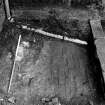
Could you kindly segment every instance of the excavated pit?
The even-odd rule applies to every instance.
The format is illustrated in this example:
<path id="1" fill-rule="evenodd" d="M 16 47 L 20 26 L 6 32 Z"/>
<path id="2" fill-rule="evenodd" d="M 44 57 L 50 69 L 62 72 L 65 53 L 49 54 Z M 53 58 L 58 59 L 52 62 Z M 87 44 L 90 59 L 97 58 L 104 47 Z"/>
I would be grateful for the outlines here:
<path id="1" fill-rule="evenodd" d="M 37 19 L 25 20 L 21 18 L 16 20 L 21 23 L 27 24 L 31 24 L 35 28 L 43 28 L 43 30 L 53 33 L 58 34 L 64 35 L 70 37 L 77 38 L 88 42 L 88 45 L 83 45 L 65 41 L 45 36 L 32 32 L 21 29 L 17 29 L 15 24 L 10 23 L 7 21 L 4 22 L 3 30 L 2 30 L 0 38 L 0 97 L 3 97 L 7 95 L 7 90 L 11 72 L 14 59 L 15 52 L 19 35 L 21 34 L 22 36 L 20 47 L 21 47 L 20 55 L 22 58 L 21 60 L 16 62 L 16 65 L 11 88 L 11 93 L 8 97 L 14 96 L 16 99 L 16 105 L 54 105 L 59 105 L 57 104 L 66 105 L 101 105 L 104 98 L 104 84 L 103 80 L 102 71 L 99 60 L 97 56 L 93 38 L 90 27 L 88 21 L 80 21 L 76 19 L 72 19 L 68 22 L 54 18 L 55 17 L 51 16 L 46 19 L 39 20 Z"/>

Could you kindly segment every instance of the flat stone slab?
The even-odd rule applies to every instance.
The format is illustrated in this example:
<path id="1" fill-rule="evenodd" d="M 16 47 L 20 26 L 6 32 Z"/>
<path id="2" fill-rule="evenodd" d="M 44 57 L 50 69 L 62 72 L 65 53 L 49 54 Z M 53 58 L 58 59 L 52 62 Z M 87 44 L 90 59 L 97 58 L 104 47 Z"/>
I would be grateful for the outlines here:
<path id="1" fill-rule="evenodd" d="M 93 35 L 96 40 L 95 41 L 96 48 L 98 57 L 100 61 L 101 67 L 103 71 L 104 81 L 105 79 L 105 34 L 102 27 L 101 22 L 101 20 L 91 20 L 90 23 Z"/>
<path id="2" fill-rule="evenodd" d="M 103 71 L 104 81 L 105 79 L 105 39 L 97 39 L 95 42 L 96 47 L 97 51 L 97 54 L 101 64 L 101 67 Z"/>
<path id="3" fill-rule="evenodd" d="M 102 25 L 101 24 L 101 20 L 91 20 L 90 23 L 93 34 L 94 38 L 96 39 L 97 38 L 101 38 L 105 37 L 105 35 L 103 31 Z"/>
<path id="4" fill-rule="evenodd" d="M 105 63 L 105 39 L 97 39 L 95 42 L 95 43 L 97 50 L 98 57 L 100 58 L 100 62 L 103 63 Z"/>

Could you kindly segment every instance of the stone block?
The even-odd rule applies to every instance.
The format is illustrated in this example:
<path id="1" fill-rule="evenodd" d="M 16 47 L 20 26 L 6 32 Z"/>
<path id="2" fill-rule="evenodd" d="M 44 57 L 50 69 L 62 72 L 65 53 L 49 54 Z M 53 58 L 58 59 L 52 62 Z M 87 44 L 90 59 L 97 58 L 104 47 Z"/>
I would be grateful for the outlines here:
<path id="1" fill-rule="evenodd" d="M 90 23 L 92 31 L 94 38 L 97 38 L 95 39 L 105 37 L 105 33 L 103 31 L 102 24 L 101 26 L 101 21 L 97 19 L 98 20 L 91 20 Z"/>
<path id="2" fill-rule="evenodd" d="M 103 72 L 104 78 L 105 80 L 105 39 L 97 39 L 95 42 L 96 47 L 97 51 L 97 54 L 100 61 Z"/>

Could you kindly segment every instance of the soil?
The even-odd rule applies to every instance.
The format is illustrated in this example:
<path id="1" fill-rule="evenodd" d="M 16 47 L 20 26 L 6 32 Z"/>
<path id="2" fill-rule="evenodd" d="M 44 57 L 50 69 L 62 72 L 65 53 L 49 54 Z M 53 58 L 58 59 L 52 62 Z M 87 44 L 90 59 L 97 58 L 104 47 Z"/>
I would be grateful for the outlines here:
<path id="1" fill-rule="evenodd" d="M 38 105 L 47 104 L 54 104 L 53 99 L 56 100 L 56 97 L 60 102 L 60 104 L 71 104 L 76 105 L 77 103 L 81 105 L 91 105 L 91 103 L 94 103 L 94 105 L 101 104 L 101 103 L 103 96 L 102 94 L 103 90 L 101 87 L 103 85 L 102 81 L 100 81 L 102 75 L 98 76 L 97 72 L 96 72 L 94 77 L 94 73 L 96 70 L 95 64 L 90 62 L 94 62 L 94 58 L 92 61 L 91 59 L 91 55 L 89 55 L 88 50 L 89 52 L 88 46 L 75 44 L 76 43 L 67 42 L 65 41 L 52 38 L 43 36 L 29 31 L 18 29 L 16 28 L 14 24 L 11 24 L 5 21 L 4 25 L 3 30 L 1 33 L 1 39 L 0 43 L 1 47 L 0 65 L 1 71 L 0 78 L 0 88 L 1 92 L 0 97 L 5 97 L 7 94 L 8 85 L 12 68 L 13 64 L 13 61 L 16 49 L 19 34 L 21 34 L 22 35 L 21 44 L 24 42 L 28 42 L 30 46 L 26 47 L 22 46 L 22 51 L 23 55 L 21 61 L 17 61 L 16 63 L 15 70 L 12 82 L 10 93 L 8 97 L 10 97 L 14 96 L 16 99 L 16 105 L 29 105 L 40 104 Z M 52 27 L 50 23 L 46 26 L 50 26 L 46 30 L 50 32 Z M 79 37 L 82 38 L 88 41 L 90 36 L 84 37 Z M 43 103 L 43 98 L 46 98 L 51 101 L 45 102 Z M 46 20 L 41 20 L 41 24 L 44 21 Z M 73 28 L 77 28 L 77 24 L 76 26 L 72 27 Z M 56 27 L 56 31 L 58 28 L 60 27 Z M 100 70 L 99 74 L 100 72 L 101 74 L 101 68 Z M 39 26 L 37 25 L 38 29 L 40 25 Z M 78 34 L 76 37 L 78 38 Z M 23 22 L 24 24 L 24 19 Z M 76 36 L 71 36 L 74 37 Z"/>
<path id="2" fill-rule="evenodd" d="M 47 7 L 40 10 L 29 10 L 31 11 L 23 10 L 22 11 L 15 10 L 14 16 L 19 15 L 15 18 L 17 22 L 31 26 L 35 28 L 42 28 L 46 31 L 57 34 L 66 35 L 66 36 L 76 38 L 87 41 L 89 43 L 87 46 L 73 43 L 62 40 L 55 39 L 50 37 L 46 37 L 36 33 L 20 29 L 17 29 L 16 24 L 12 24 L 5 20 L 1 34 L 0 39 L 0 97 L 15 97 L 15 104 L 18 105 L 61 105 L 100 105 L 104 104 L 103 100 L 104 94 L 103 95 L 104 90 L 103 87 L 104 85 L 102 79 L 102 71 L 97 56 L 91 31 L 89 24 L 89 19 L 97 15 L 92 13 L 92 11 L 83 10 L 81 13 L 81 9 L 63 9 L 59 7 L 49 8 Z M 19 34 L 23 35 L 22 36 L 20 47 L 24 41 L 25 42 L 29 43 L 29 46 L 22 46 L 22 59 L 16 62 L 16 65 L 12 83 L 10 94 L 7 94 L 8 85 L 13 64 Z M 7 104 L 12 104 L 11 102 Z M 5 105 L 5 103 L 2 104 Z"/>

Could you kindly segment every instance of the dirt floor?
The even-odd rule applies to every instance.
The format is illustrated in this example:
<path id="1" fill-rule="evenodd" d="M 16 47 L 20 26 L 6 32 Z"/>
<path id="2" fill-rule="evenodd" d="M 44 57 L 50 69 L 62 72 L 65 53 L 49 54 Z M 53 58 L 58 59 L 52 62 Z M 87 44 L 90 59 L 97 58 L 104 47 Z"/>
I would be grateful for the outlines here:
<path id="1" fill-rule="evenodd" d="M 95 90 L 93 89 L 92 82 L 88 73 L 89 71 L 88 57 L 86 56 L 87 52 L 86 47 L 67 42 L 56 40 L 51 41 L 49 40 L 42 39 L 42 37 L 38 37 L 38 39 L 35 38 L 36 42 L 34 43 L 30 43 L 30 47 L 26 48 L 24 48 L 24 56 L 21 61 L 16 63 L 16 66 L 13 80 L 11 89 L 12 95 L 16 97 L 16 101 L 17 105 L 23 105 L 23 103 L 26 105 L 30 105 L 39 104 L 41 98 L 54 98 L 58 97 L 67 101 L 71 100 L 74 101 L 76 97 L 78 99 L 78 97 L 83 100 L 86 100 L 89 96 L 91 101 L 92 99 L 90 98 L 93 98 L 95 94 Z M 10 58 L 11 56 L 10 52 L 7 52 L 3 51 L 6 52 L 2 55 L 0 64 L 1 70 L 1 77 L 0 81 L 1 85 L 1 92 L 4 93 L 0 96 L 2 97 L 6 92 L 9 76 L 11 70 L 12 64 L 12 62 Z M 77 104 L 82 102 L 79 100 L 77 100 L 76 99 Z M 72 98 L 75 97 L 74 99 Z"/>
<path id="2" fill-rule="evenodd" d="M 68 8 L 63 9 L 60 7 L 48 8 L 50 7 L 44 7 L 43 9 L 29 10 L 19 10 L 12 11 L 13 15 L 17 17 L 16 20 L 21 23 L 33 26 L 36 28 L 40 28 L 46 31 L 53 33 L 64 35 L 75 38 L 76 38 L 90 42 L 88 46 L 77 44 L 65 41 L 47 37 L 42 36 L 42 35 L 31 32 L 25 30 L 17 29 L 14 24 L 11 24 L 5 21 L 3 24 L 3 29 L 1 33 L 0 42 L 0 97 L 6 97 L 6 96 L 10 98 L 15 97 L 14 101 L 15 105 L 73 105 L 104 105 L 103 98 L 103 83 L 101 80 L 102 78 L 101 69 L 96 55 L 94 43 L 89 40 L 93 37 L 90 37 L 91 33 L 90 27 L 87 20 L 92 18 L 97 17 L 97 11 L 94 12 L 81 9 L 66 9 Z M 19 34 L 23 35 L 22 36 L 20 47 L 20 52 L 18 52 L 19 59 L 16 63 L 16 65 L 12 83 L 10 94 L 7 94 L 8 85 L 13 64 L 14 57 L 16 49 Z M 1 102 L 1 105 L 6 105 L 6 102 Z M 7 105 L 12 105 L 12 103 L 8 102 Z"/>
<path id="3" fill-rule="evenodd" d="M 101 80 L 101 76 L 98 76 L 98 72 L 96 72 L 96 68 L 101 69 L 93 63 L 94 61 L 94 55 L 90 55 L 89 53 L 91 50 L 88 46 L 75 44 L 73 43 L 47 37 L 43 37 L 42 35 L 31 32 L 24 30 L 20 30 L 14 27 L 14 24 L 12 25 L 5 22 L 4 25 L 3 31 L 1 32 L 0 45 L 0 53 L 1 51 L 0 58 L 0 92 L 0 97 L 9 97 L 11 100 L 11 97 L 15 97 L 15 104 L 18 105 L 35 105 L 39 104 L 40 105 L 44 104 L 44 105 L 48 104 L 55 105 L 61 104 L 66 105 L 64 104 L 78 105 L 76 104 L 83 105 L 92 105 L 90 104 L 97 105 L 101 105 L 102 97 L 102 93 L 103 91 L 101 87 L 102 85 Z M 21 32 L 22 37 L 20 47 L 18 54 L 20 60 L 17 60 L 14 74 L 11 88 L 10 92 L 11 93 L 7 95 L 7 93 L 8 85 L 12 68 L 14 56 L 18 39 L 18 37 Z M 89 36 L 87 37 L 83 37 L 83 39 L 88 41 Z M 5 105 L 4 101 L 1 105 Z M 78 26 L 74 26 L 73 29 L 77 27 Z M 51 29 L 52 28 L 51 27 L 46 30 Z M 93 58 L 90 57 L 93 56 Z"/>

